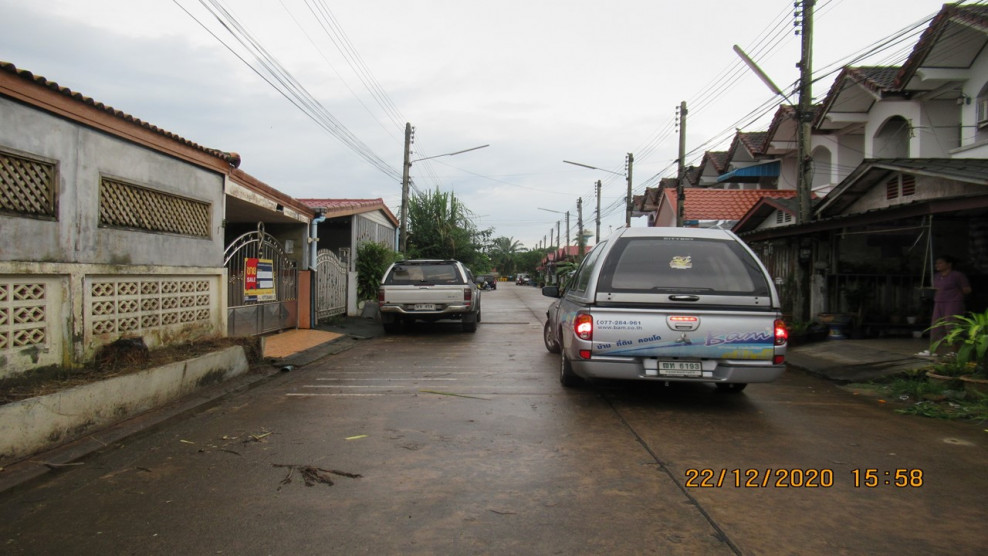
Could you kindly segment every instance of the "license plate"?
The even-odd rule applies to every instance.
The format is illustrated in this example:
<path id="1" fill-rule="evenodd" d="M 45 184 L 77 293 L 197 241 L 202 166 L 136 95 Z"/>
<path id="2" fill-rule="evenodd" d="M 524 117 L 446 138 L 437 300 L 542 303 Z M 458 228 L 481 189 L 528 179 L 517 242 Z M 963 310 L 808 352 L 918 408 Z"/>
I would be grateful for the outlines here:
<path id="1" fill-rule="evenodd" d="M 657 366 L 658 374 L 663 376 L 686 377 L 698 377 L 702 376 L 702 366 L 700 362 L 677 361 L 658 361 Z"/>
<path id="2" fill-rule="evenodd" d="M 414 310 L 419 311 L 434 311 L 436 308 L 435 304 L 414 304 Z"/>

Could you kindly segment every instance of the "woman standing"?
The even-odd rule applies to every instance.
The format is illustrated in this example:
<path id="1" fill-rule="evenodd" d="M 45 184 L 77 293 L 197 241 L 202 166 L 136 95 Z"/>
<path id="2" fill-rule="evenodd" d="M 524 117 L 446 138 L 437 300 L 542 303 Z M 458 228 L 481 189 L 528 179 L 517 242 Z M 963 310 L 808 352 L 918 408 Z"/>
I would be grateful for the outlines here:
<path id="1" fill-rule="evenodd" d="M 972 292 L 968 278 L 962 273 L 953 269 L 956 260 L 949 256 L 942 256 L 935 259 L 935 273 L 933 277 L 933 284 L 935 291 L 931 333 L 930 338 L 932 346 L 937 346 L 938 342 L 942 340 L 948 330 L 942 321 L 938 326 L 938 321 L 958 315 L 962 315 L 965 311 L 964 297 Z"/>

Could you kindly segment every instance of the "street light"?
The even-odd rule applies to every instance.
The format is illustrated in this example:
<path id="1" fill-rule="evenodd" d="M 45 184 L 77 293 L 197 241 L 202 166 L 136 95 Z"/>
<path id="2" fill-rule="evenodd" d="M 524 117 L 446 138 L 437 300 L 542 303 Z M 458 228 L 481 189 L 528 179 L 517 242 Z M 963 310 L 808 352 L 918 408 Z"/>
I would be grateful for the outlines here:
<path id="1" fill-rule="evenodd" d="M 412 136 L 412 128 L 410 123 L 406 123 L 404 157 L 402 183 L 402 195 L 399 237 L 399 246 L 402 253 L 407 255 L 407 226 L 408 214 L 409 178 L 410 170 L 412 163 L 446 156 L 452 156 L 488 147 L 489 144 L 470 148 L 459 151 L 410 160 Z"/>
<path id="2" fill-rule="evenodd" d="M 589 165 L 565 160 L 563 162 L 569 164 L 595 170 L 602 171 L 627 178 L 626 213 L 626 227 L 630 227 L 630 223 L 632 211 L 632 184 L 633 160 L 633 153 L 627 153 L 627 175 Z M 599 222 L 600 215 L 598 210 L 597 218 Z M 599 191 L 598 198 L 599 200 Z"/>

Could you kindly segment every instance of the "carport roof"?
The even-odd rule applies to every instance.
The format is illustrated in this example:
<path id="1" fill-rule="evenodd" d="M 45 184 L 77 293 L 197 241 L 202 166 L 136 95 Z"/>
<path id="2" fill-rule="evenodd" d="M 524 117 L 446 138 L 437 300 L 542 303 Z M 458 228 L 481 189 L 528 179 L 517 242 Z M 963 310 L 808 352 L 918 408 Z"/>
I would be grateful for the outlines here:
<path id="1" fill-rule="evenodd" d="M 888 178 L 891 174 L 900 173 L 950 179 L 957 181 L 988 186 L 988 159 L 927 159 L 905 158 L 901 159 L 866 159 L 846 178 L 825 197 L 816 210 L 817 219 L 840 215 L 876 184 Z"/>
<path id="2" fill-rule="evenodd" d="M 308 198 L 298 200 L 314 210 L 324 210 L 326 218 L 331 218 L 355 215 L 381 210 L 392 224 L 397 227 L 399 223 L 397 219 L 384 202 L 382 198 L 370 199 L 314 199 Z"/>

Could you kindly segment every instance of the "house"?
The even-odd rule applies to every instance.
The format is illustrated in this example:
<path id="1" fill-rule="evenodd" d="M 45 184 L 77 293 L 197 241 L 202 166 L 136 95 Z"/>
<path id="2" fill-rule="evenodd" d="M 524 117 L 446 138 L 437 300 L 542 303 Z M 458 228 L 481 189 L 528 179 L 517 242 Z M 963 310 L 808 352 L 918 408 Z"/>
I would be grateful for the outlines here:
<path id="1" fill-rule="evenodd" d="M 305 249 L 312 210 L 237 168 L 241 161 L 238 154 L 204 147 L 5 62 L 0 62 L 0 362 L 0 378 L 43 367 L 76 367 L 91 361 L 100 347 L 124 337 L 141 337 L 149 348 L 228 334 L 255 334 L 299 325 L 299 288 L 299 270 L 306 262 Z M 255 283 L 250 272 L 270 272 L 271 282 Z"/>
<path id="2" fill-rule="evenodd" d="M 758 189 L 721 189 L 689 187 L 684 189 L 684 226 L 693 227 L 709 227 L 729 229 L 749 211 L 762 198 L 776 198 L 785 199 L 794 198 L 797 193 L 793 190 Z M 675 187 L 669 188 L 660 188 L 656 209 L 649 218 L 650 225 L 661 227 L 675 227 L 677 222 L 678 199 Z"/>
<path id="3" fill-rule="evenodd" d="M 956 256 L 975 287 L 967 308 L 980 311 L 988 306 L 988 167 L 988 21 L 988 7 L 947 4 L 930 23 L 902 67 L 845 67 L 815 111 L 812 142 L 814 188 L 825 195 L 814 204 L 811 222 L 794 225 L 792 205 L 779 200 L 765 200 L 755 205 L 733 228 L 757 250 L 787 291 L 809 293 L 804 300 L 798 295 L 787 296 L 792 313 L 805 320 L 821 313 L 845 312 L 854 315 L 866 332 L 891 330 L 905 315 L 918 316 L 919 328 L 925 328 L 931 306 L 920 294 L 930 285 L 933 257 L 943 254 Z M 768 139 L 770 145 L 784 146 L 793 126 L 780 111 L 778 124 Z M 788 166 L 782 165 L 780 183 L 787 181 Z"/>
<path id="4" fill-rule="evenodd" d="M 315 262 L 317 284 L 313 312 L 317 320 L 331 317 L 340 314 L 356 315 L 358 311 L 355 263 L 360 245 L 369 241 L 383 244 L 392 250 L 396 250 L 396 232 L 399 226 L 398 220 L 381 198 L 373 199 L 307 199 L 299 200 L 319 215 L 313 221 L 313 231 L 310 235 L 317 240 L 310 243 L 310 260 Z M 339 275 L 345 276 L 344 280 L 337 279 Z"/>

